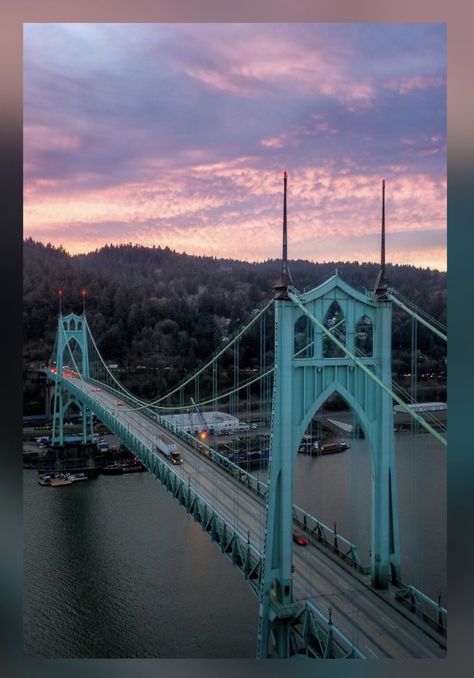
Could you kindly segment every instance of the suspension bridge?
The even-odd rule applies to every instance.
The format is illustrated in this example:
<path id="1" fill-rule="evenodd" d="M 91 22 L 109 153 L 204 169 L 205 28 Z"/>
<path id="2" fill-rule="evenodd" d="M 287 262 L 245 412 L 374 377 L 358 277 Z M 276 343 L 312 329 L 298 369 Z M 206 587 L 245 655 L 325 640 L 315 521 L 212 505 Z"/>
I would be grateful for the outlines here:
<path id="1" fill-rule="evenodd" d="M 60 305 L 55 343 L 46 372 L 53 392 L 52 445 L 64 445 L 64 415 L 73 404 L 82 412 L 82 442 L 93 442 L 93 414 L 105 424 L 175 498 L 245 578 L 259 601 L 257 658 L 374 658 L 445 657 L 447 609 L 404 580 L 401 570 L 393 412 L 395 403 L 413 422 L 445 447 L 446 429 L 433 412 L 421 415 L 411 394 L 392 382 L 391 355 L 392 308 L 394 304 L 446 342 L 446 328 L 387 285 L 385 267 L 385 203 L 383 183 L 381 268 L 373 290 L 362 292 L 351 287 L 337 273 L 313 289 L 302 293 L 295 288 L 287 264 L 287 177 L 285 172 L 284 187 L 282 272 L 273 294 L 209 359 L 170 391 L 148 402 L 127 391 L 101 355 L 85 314 L 64 314 Z M 301 440 L 319 409 L 333 394 L 339 394 L 351 408 L 369 447 L 372 468 L 370 562 L 362 563 L 357 546 L 293 502 L 294 469 Z M 261 456 L 268 447 L 268 473 L 263 475 L 241 460 L 256 453 Z M 218 429 L 224 413 L 240 423 L 241 438 Z M 184 463 L 177 465 L 157 448 L 157 441 L 178 447 Z M 241 354 L 252 352 L 255 368 L 240 370 Z M 307 548 L 294 547 L 293 534 L 297 528 L 309 541 Z M 198 413 L 201 426 L 197 427 L 191 412 Z"/>

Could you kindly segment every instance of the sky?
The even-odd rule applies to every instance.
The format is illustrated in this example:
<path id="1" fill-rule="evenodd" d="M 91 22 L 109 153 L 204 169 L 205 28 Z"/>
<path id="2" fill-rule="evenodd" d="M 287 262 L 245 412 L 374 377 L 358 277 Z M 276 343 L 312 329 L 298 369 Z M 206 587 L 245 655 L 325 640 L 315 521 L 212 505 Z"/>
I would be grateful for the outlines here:
<path id="1" fill-rule="evenodd" d="M 283 172 L 288 171 L 288 258 L 316 261 L 378 261 L 380 256 L 381 182 L 386 179 L 386 261 L 446 270 L 446 30 L 443 24 L 24 24 L 24 236 L 62 246 L 72 253 L 91 251 L 106 244 L 131 243 L 169 247 L 183 253 L 259 261 L 281 256 Z"/>

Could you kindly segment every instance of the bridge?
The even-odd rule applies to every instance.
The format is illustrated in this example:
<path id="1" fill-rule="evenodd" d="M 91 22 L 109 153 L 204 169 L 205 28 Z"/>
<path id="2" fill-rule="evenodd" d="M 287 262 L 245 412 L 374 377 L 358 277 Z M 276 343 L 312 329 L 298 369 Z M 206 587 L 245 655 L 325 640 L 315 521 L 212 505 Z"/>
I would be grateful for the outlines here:
<path id="1" fill-rule="evenodd" d="M 391 382 L 391 323 L 393 303 L 446 341 L 445 329 L 387 285 L 385 270 L 385 223 L 383 194 L 381 268 L 373 292 L 354 290 L 336 273 L 316 288 L 300 293 L 292 283 L 287 261 L 286 172 L 284 186 L 282 273 L 272 295 L 212 357 L 170 391 L 152 401 L 145 401 L 127 390 L 102 358 L 88 323 L 84 305 L 82 315 L 59 313 L 55 344 L 46 373 L 53 387 L 53 445 L 64 445 L 64 415 L 73 404 L 82 412 L 83 443 L 93 442 L 92 416 L 97 416 L 177 500 L 223 553 L 241 572 L 259 601 L 258 658 L 432 658 L 445 657 L 447 610 L 413 586 L 401 583 L 400 556 L 393 422 L 394 402 L 420 427 L 446 446 L 445 428 L 432 413 L 421 417 L 410 395 Z M 336 392 L 353 410 L 369 446 L 372 464 L 371 563 L 362 563 L 356 546 L 293 502 L 293 475 L 300 441 L 317 410 Z M 261 450 L 269 444 L 268 475 L 259 474 L 241 463 L 241 443 L 233 435 L 230 444 L 222 445 L 216 413 L 246 416 L 244 443 L 249 453 L 252 442 L 250 422 L 257 419 L 260 429 L 254 436 Z M 240 352 L 253 347 L 259 367 L 241 376 Z M 184 463 L 176 465 L 156 446 L 157 438 L 167 445 L 176 444 Z M 293 534 L 297 528 L 309 541 L 307 548 L 294 547 Z M 193 431 L 192 409 L 199 411 L 205 427 Z M 267 365 L 269 344 L 273 347 L 274 362 Z"/>

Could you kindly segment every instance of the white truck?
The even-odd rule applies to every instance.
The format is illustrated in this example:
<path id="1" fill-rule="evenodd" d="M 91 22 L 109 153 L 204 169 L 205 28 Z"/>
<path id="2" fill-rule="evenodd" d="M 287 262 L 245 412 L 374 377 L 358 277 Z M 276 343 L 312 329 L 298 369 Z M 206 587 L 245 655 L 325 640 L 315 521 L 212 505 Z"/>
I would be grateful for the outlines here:
<path id="1" fill-rule="evenodd" d="M 176 444 L 172 443 L 167 443 L 158 436 L 155 436 L 155 449 L 165 455 L 169 460 L 172 464 L 177 465 L 184 463 L 178 451 Z"/>

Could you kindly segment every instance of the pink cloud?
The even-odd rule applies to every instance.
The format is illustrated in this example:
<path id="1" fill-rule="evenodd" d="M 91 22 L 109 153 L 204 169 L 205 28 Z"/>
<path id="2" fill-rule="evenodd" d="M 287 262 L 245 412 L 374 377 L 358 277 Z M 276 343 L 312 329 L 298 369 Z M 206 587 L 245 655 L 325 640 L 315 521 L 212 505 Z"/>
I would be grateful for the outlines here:
<path id="1" fill-rule="evenodd" d="M 415 90 L 421 90 L 436 87 L 445 86 L 446 82 L 445 78 L 438 75 L 428 75 L 424 76 L 418 75 L 407 77 L 390 79 L 385 85 L 386 88 L 394 91 L 401 95 L 405 95 Z"/>
<path id="2" fill-rule="evenodd" d="M 260 144 L 267 148 L 283 148 L 297 145 L 304 142 L 304 137 L 316 137 L 337 134 L 338 129 L 320 114 L 312 114 L 308 123 L 297 125 L 293 125 L 278 135 L 261 139 Z"/>
<path id="3" fill-rule="evenodd" d="M 265 138 L 260 141 L 261 145 L 268 148 L 282 148 L 285 144 L 285 139 L 284 135 L 279 135 L 281 136 L 271 137 Z"/>
<path id="4" fill-rule="evenodd" d="M 387 180 L 387 226 L 391 233 L 414 234 L 404 249 L 422 242 L 428 252 L 427 233 L 446 229 L 446 182 L 439 179 L 445 168 L 442 36 L 438 29 L 373 26 L 237 25 L 177 25 L 171 26 L 80 29 L 80 40 L 74 30 L 53 29 L 63 49 L 58 49 L 46 39 L 49 29 L 33 27 L 30 31 L 39 35 L 25 51 L 25 233 L 81 252 L 107 242 L 141 241 L 145 244 L 161 244 L 194 253 L 257 259 L 279 256 L 283 169 L 289 170 L 290 255 L 314 258 L 370 258 L 380 224 L 380 183 L 383 175 Z"/>
<path id="5" fill-rule="evenodd" d="M 121 221 L 127 220 L 131 223 L 154 218 L 170 218 L 197 213 L 201 210 L 219 207 L 223 201 L 206 195 L 185 194 L 185 184 L 176 180 L 176 175 L 173 174 L 154 182 L 129 183 L 108 189 L 88 191 L 71 197 L 59 195 L 55 197 L 55 182 L 50 182 L 47 198 L 43 193 L 33 198 L 27 191 L 25 197 L 24 219 L 27 230 L 33 233 L 47 224 L 51 226 L 74 222 L 89 223 L 114 220 Z"/>
<path id="6" fill-rule="evenodd" d="M 89 250 L 108 242 L 139 242 L 145 245 L 160 244 L 182 251 L 258 261 L 280 256 L 282 174 L 253 168 L 251 158 L 242 157 L 233 162 L 194 166 L 184 171 L 175 171 L 155 182 L 128 183 L 119 188 L 87 192 L 71 200 L 31 197 L 25 204 L 25 234 L 59 243 L 74 252 Z M 346 259 L 377 260 L 381 197 L 380 181 L 367 174 L 346 175 L 335 173 L 327 166 L 318 168 L 295 168 L 290 172 L 288 201 L 289 217 L 290 256 L 315 260 Z M 387 180 L 386 208 L 388 233 L 422 233 L 427 229 L 444 231 L 446 222 L 446 182 L 423 174 L 395 174 Z M 408 264 L 406 248 L 390 250 L 390 261 Z M 432 264 L 442 268 L 443 253 L 438 247 Z M 358 251 L 357 240 L 372 237 L 372 250 L 365 245 Z M 124 224 L 124 236 L 120 237 L 120 230 L 112 222 Z M 90 225 L 94 235 L 85 237 L 86 225 Z M 201 192 L 204 187 L 210 187 L 207 193 Z"/>
<path id="7" fill-rule="evenodd" d="M 280 34 L 278 36 L 262 27 L 257 34 L 250 30 L 247 35 L 239 33 L 239 49 L 235 49 L 235 41 L 232 37 L 232 27 L 221 33 L 207 36 L 206 47 L 207 58 L 205 63 L 199 63 L 200 50 L 196 52 L 197 59 L 192 56 L 175 56 L 172 61 L 175 67 L 209 88 L 245 97 L 262 97 L 266 95 L 268 86 L 291 84 L 293 92 L 300 90 L 335 98 L 341 102 L 354 105 L 372 102 L 375 92 L 374 87 L 368 78 L 355 80 L 351 74 L 351 65 L 354 54 L 348 45 L 341 46 L 335 41 L 320 37 L 309 50 L 307 45 L 300 44 L 295 36 Z"/>
<path id="8" fill-rule="evenodd" d="M 39 149 L 44 150 L 56 150 L 73 151 L 80 147 L 81 143 L 81 138 L 77 135 L 67 134 L 50 126 L 35 124 L 26 124 L 23 130 L 25 147 L 29 152 L 33 152 Z"/>

